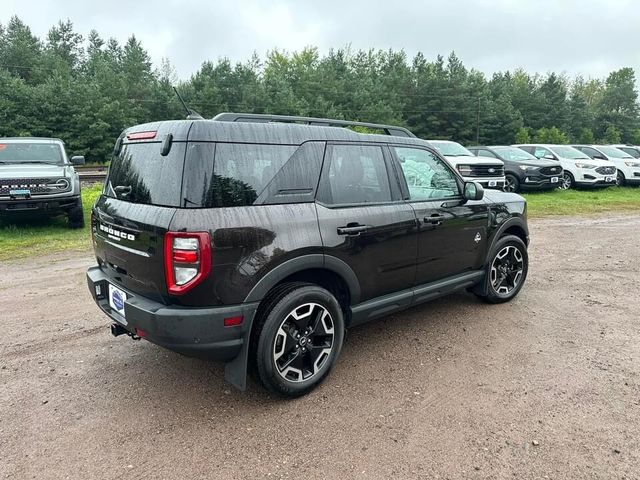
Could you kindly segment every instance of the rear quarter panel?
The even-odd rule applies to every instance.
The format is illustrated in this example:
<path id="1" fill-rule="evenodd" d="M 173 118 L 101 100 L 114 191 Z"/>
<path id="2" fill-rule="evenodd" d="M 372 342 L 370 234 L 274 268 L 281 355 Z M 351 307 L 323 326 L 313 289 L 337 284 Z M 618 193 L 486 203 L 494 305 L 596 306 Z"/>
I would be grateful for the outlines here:
<path id="1" fill-rule="evenodd" d="M 210 277 L 188 294 L 175 300 L 186 306 L 227 305 L 239 304 L 243 301 L 256 283 L 266 274 L 282 263 L 292 258 L 307 254 L 322 254 L 322 246 L 314 203 L 201 209 L 181 209 L 176 212 L 169 228 L 173 231 L 208 231 L 212 240 L 212 269 Z"/>

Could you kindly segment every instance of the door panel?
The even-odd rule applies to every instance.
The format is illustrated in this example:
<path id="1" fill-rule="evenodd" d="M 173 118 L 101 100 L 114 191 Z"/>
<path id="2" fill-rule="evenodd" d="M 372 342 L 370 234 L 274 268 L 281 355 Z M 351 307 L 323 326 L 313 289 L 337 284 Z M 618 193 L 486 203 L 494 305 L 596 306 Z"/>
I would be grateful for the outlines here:
<path id="1" fill-rule="evenodd" d="M 419 221 L 417 270 L 416 277 L 416 284 L 423 284 L 468 271 L 481 268 L 487 252 L 488 209 L 484 202 L 469 202 L 465 203 L 461 201 L 445 202 L 412 202 L 411 204 Z"/>
<path id="2" fill-rule="evenodd" d="M 461 185 L 448 163 L 433 152 L 423 148 L 392 146 L 390 150 L 398 173 L 404 182 L 409 205 L 414 209 L 419 227 L 416 281 L 417 286 L 481 267 L 486 254 L 487 243 L 488 209 L 484 202 L 466 202 L 462 200 L 460 189 Z"/>
<path id="3" fill-rule="evenodd" d="M 361 302 L 378 296 L 409 288 L 413 285 L 416 271 L 415 263 L 417 250 L 416 223 L 414 212 L 409 205 L 398 203 L 398 204 L 341 208 L 330 208 L 321 205 L 317 206 L 318 218 L 322 240 L 326 254 L 339 258 L 351 267 L 358 278 L 361 288 Z"/>
<path id="4" fill-rule="evenodd" d="M 361 300 L 365 301 L 372 298 L 412 287 L 415 279 L 417 247 L 417 226 L 413 209 L 402 201 L 396 177 L 383 148 L 377 145 L 335 144 L 327 147 L 318 193 L 318 221 L 325 253 L 343 260 L 354 270 L 361 287 Z"/>

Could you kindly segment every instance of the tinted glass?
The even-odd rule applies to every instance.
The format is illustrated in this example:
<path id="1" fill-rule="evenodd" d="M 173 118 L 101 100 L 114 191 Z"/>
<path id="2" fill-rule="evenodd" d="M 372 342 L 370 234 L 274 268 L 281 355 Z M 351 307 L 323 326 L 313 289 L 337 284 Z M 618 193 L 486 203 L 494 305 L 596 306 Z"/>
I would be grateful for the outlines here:
<path id="1" fill-rule="evenodd" d="M 59 164 L 63 163 L 64 159 L 61 144 L 55 144 L 31 143 L 24 142 L 8 143 L 0 142 L 0 162 L 9 164 L 22 163 L 42 163 Z"/>
<path id="2" fill-rule="evenodd" d="M 262 193 L 299 147 L 283 145 L 211 143 L 190 143 L 187 155 L 184 187 L 185 207 L 223 207 L 246 206 L 255 204 Z"/>
<path id="3" fill-rule="evenodd" d="M 382 202 L 387 202 L 391 200 L 391 194 L 389 180 L 381 147 L 375 146 L 343 145 L 335 145 L 330 147 L 330 164 L 322 179 L 322 190 L 319 196 L 320 201 L 330 204 L 362 204 Z"/>
<path id="4" fill-rule="evenodd" d="M 554 151 L 558 156 L 569 159 L 590 159 L 587 155 L 572 147 L 566 146 L 553 146 Z"/>
<path id="5" fill-rule="evenodd" d="M 622 159 L 625 158 L 631 158 L 631 155 L 617 148 L 608 146 L 601 146 L 600 145 L 599 150 L 609 157 Z"/>
<path id="6" fill-rule="evenodd" d="M 514 147 L 493 147 L 504 159 L 512 161 L 535 161 L 538 159 L 526 151 L 520 148 Z"/>
<path id="7" fill-rule="evenodd" d="M 635 158 L 640 158 L 640 151 L 637 150 L 633 148 L 621 148 L 621 150 L 622 150 L 630 155 Z"/>
<path id="8" fill-rule="evenodd" d="M 547 149 L 540 147 L 536 147 L 534 151 L 533 155 L 538 158 L 542 158 L 546 155 L 550 157 L 552 154 Z"/>
<path id="9" fill-rule="evenodd" d="M 185 149 L 185 143 L 175 142 L 168 156 L 161 156 L 161 143 L 147 143 L 123 144 L 119 154 L 113 158 L 104 191 L 105 195 L 134 203 L 150 204 L 166 206 L 181 206 L 181 191 Z"/>
<path id="10" fill-rule="evenodd" d="M 455 175 L 451 171 L 442 161 L 430 152 L 420 149 L 401 147 L 393 147 L 398 158 L 410 193 L 410 199 L 415 201 L 453 197 L 460 195 Z"/>
<path id="11" fill-rule="evenodd" d="M 490 151 L 485 149 L 482 149 L 478 151 L 477 155 L 491 158 L 497 158 L 497 157 L 494 153 Z"/>
<path id="12" fill-rule="evenodd" d="M 435 148 L 443 155 L 448 156 L 474 156 L 471 152 L 464 147 L 458 143 L 449 141 L 430 141 L 429 143 Z"/>

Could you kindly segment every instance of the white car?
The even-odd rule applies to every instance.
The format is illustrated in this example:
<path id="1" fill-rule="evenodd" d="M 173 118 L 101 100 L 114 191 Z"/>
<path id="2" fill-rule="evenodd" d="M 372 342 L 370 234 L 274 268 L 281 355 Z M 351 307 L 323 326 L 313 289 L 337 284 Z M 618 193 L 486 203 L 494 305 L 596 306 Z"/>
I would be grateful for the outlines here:
<path id="1" fill-rule="evenodd" d="M 626 184 L 633 185 L 631 184 L 640 185 L 640 159 L 634 157 L 620 148 L 613 146 L 589 145 L 575 145 L 575 147 L 593 159 L 607 160 L 612 162 L 617 167 L 617 177 L 616 182 L 618 186 L 622 186 Z"/>
<path id="2" fill-rule="evenodd" d="M 565 190 L 576 186 L 587 187 L 601 187 L 612 186 L 616 184 L 617 168 L 611 161 L 590 158 L 589 156 L 573 147 L 566 145 L 538 144 L 526 144 L 524 145 L 514 145 L 532 154 L 538 158 L 542 158 L 556 160 L 560 161 L 564 171 L 562 180 L 558 188 Z"/>
<path id="3" fill-rule="evenodd" d="M 448 162 L 458 171 L 465 181 L 474 181 L 480 183 L 483 187 L 488 188 L 503 190 L 505 185 L 505 173 L 504 164 L 500 159 L 478 156 L 476 156 L 460 144 L 452 141 L 438 140 L 428 140 L 429 144 L 445 157 Z"/>

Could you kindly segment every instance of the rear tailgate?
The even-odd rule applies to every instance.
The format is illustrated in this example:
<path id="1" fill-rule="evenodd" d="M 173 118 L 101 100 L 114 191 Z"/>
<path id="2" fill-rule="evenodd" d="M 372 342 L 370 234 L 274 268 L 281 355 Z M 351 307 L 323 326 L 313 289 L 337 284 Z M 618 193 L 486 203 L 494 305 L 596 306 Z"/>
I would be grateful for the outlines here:
<path id="1" fill-rule="evenodd" d="M 161 122 L 163 123 L 141 125 L 124 132 L 117 144 L 103 193 L 94 206 L 92 221 L 94 248 L 101 269 L 115 285 L 148 298 L 165 303 L 169 303 L 164 270 L 164 236 L 178 207 L 181 203 L 182 178 L 189 122 Z M 168 141 L 171 149 L 165 149 Z"/>
<path id="2" fill-rule="evenodd" d="M 157 301 L 165 302 L 167 295 L 165 280 L 163 253 L 163 239 L 175 212 L 175 208 L 136 204 L 101 196 L 94 208 L 93 231 L 94 249 L 100 266 L 114 284 Z"/>

